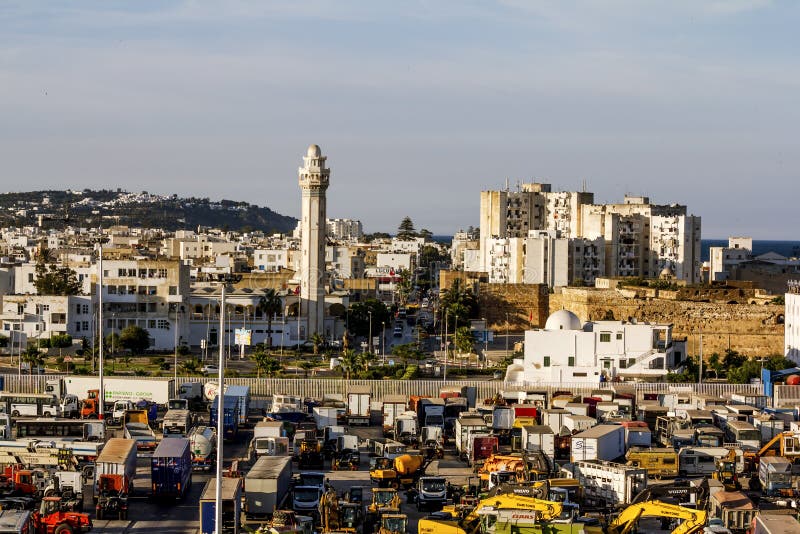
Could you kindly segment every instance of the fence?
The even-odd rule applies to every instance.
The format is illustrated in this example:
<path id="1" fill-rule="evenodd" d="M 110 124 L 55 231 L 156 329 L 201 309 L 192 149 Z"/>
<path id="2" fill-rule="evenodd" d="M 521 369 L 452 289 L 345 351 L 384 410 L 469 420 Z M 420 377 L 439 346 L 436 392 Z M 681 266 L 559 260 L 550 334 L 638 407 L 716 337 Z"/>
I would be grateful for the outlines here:
<path id="1" fill-rule="evenodd" d="M 558 391 L 568 391 L 572 393 L 588 396 L 592 390 L 603 389 L 634 393 L 641 399 L 642 393 L 663 393 L 681 391 L 724 397 L 729 397 L 732 393 L 747 394 L 762 394 L 761 385 L 717 383 L 688 384 L 666 383 L 607 383 L 597 384 L 575 383 L 508 383 L 490 380 L 479 381 L 475 380 L 444 381 L 432 380 L 366 380 L 311 379 L 225 378 L 228 385 L 250 385 L 252 396 L 265 397 L 279 393 L 319 399 L 328 394 L 345 395 L 352 386 L 370 386 L 373 398 L 379 400 L 388 395 L 418 395 L 437 396 L 443 388 L 460 389 L 465 386 L 476 388 L 478 399 L 489 399 L 500 391 L 545 391 L 549 394 Z M 66 375 L 0 375 L 4 377 L 4 390 L 25 393 L 43 393 L 46 381 L 60 378 Z M 776 401 L 781 395 L 786 399 L 796 399 L 800 404 L 800 386 L 776 386 Z M 215 382 L 217 377 L 178 376 L 177 384 L 188 382 Z M 148 377 L 123 377 L 132 380 L 165 380 L 168 378 Z"/>
<path id="2" fill-rule="evenodd" d="M 800 386 L 794 385 L 774 385 L 774 401 L 773 406 L 778 407 L 794 407 L 800 404 Z"/>

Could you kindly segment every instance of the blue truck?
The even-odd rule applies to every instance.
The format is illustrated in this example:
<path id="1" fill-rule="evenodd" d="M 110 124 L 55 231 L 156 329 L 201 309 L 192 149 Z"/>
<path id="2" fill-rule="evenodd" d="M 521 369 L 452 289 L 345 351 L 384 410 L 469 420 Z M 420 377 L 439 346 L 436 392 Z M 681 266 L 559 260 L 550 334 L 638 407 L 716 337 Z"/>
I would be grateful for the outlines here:
<path id="1" fill-rule="evenodd" d="M 238 385 L 231 385 L 226 388 L 225 393 L 225 397 L 231 396 L 237 398 L 239 403 L 239 426 L 244 428 L 247 424 L 251 398 L 250 391 L 250 386 Z"/>
<path id="2" fill-rule="evenodd" d="M 238 478 L 224 477 L 222 481 L 222 528 L 216 531 L 216 505 L 215 501 L 216 485 L 216 479 L 212 478 L 206 484 L 201 495 L 199 503 L 200 529 L 202 534 L 240 534 L 240 524 L 242 493 L 242 479 Z"/>
<path id="3" fill-rule="evenodd" d="M 182 438 L 164 438 L 159 444 L 153 454 L 151 462 L 152 497 L 167 497 L 182 499 L 187 493 L 191 487 L 192 465 L 192 455 L 189 440 Z"/>
<path id="4" fill-rule="evenodd" d="M 223 397 L 224 401 L 223 412 L 223 439 L 229 440 L 233 440 L 237 438 L 238 434 L 240 417 L 239 414 L 240 398 L 229 395 L 226 393 Z M 213 428 L 217 428 L 218 420 L 218 395 L 211 401 L 210 418 L 210 422 L 209 426 Z"/>

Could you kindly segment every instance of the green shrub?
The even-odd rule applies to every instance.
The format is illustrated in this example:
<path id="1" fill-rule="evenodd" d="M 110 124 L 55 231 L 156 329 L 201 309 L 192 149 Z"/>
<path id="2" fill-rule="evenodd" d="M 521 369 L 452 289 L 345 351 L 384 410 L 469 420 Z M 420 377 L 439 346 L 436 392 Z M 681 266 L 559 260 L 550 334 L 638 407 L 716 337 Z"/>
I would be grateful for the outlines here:
<path id="1" fill-rule="evenodd" d="M 73 338 L 68 334 L 55 334 L 50 337 L 49 342 L 49 347 L 54 348 L 67 348 L 72 346 L 73 342 Z"/>

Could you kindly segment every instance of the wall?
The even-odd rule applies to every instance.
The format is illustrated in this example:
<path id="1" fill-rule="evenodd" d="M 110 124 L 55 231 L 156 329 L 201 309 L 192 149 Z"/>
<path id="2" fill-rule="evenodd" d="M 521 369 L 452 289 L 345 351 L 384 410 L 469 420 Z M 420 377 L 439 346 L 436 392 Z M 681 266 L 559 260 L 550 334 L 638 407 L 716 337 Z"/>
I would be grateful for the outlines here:
<path id="1" fill-rule="evenodd" d="M 549 291 L 547 285 L 535 284 L 494 284 L 480 283 L 478 291 L 478 298 L 481 316 L 487 320 L 490 329 L 505 328 L 508 320 L 508 327 L 513 331 L 543 327 L 549 315 Z"/>
<path id="2" fill-rule="evenodd" d="M 639 321 L 674 324 L 673 337 L 687 338 L 687 351 L 691 356 L 699 353 L 699 333 L 703 333 L 703 352 L 706 359 L 714 352 L 722 354 L 728 347 L 750 356 L 764 356 L 784 353 L 784 325 L 778 323 L 778 317 L 784 313 L 783 306 L 768 304 L 728 304 L 724 302 L 698 302 L 652 298 L 627 298 L 615 290 L 573 288 L 565 288 L 558 294 L 550 295 L 549 308 L 551 313 L 561 309 L 567 309 L 575 313 L 583 321 L 605 319 L 609 313 L 617 320 L 635 319 Z"/>

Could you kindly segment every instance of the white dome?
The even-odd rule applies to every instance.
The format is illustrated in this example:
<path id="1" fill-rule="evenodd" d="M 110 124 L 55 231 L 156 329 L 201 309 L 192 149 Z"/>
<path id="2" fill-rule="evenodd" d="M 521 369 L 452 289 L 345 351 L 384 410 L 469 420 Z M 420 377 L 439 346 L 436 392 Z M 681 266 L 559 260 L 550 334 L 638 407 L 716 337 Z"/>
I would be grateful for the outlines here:
<path id="1" fill-rule="evenodd" d="M 582 330 L 582 324 L 578 317 L 573 312 L 566 310 L 559 310 L 550 315 L 547 320 L 545 326 L 545 330 Z"/>
<path id="2" fill-rule="evenodd" d="M 319 146 L 315 144 L 313 144 L 308 147 L 307 153 L 307 157 L 311 157 L 316 158 L 321 156 L 321 150 Z"/>

